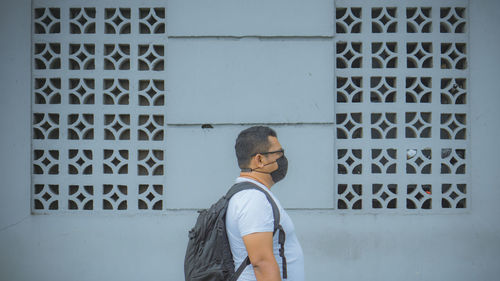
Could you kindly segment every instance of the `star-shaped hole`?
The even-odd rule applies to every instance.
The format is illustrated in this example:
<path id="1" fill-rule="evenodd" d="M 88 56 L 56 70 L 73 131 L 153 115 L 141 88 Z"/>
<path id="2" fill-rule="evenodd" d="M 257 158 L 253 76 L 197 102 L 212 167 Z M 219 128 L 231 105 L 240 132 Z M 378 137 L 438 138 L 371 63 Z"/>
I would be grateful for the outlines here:
<path id="1" fill-rule="evenodd" d="M 111 127 L 117 132 L 122 128 L 124 127 L 118 122 L 114 122 L 116 123 Z"/>
<path id="2" fill-rule="evenodd" d="M 116 50 L 112 56 L 111 56 L 116 62 L 119 61 L 122 57 L 122 55 L 117 51 Z"/>
<path id="3" fill-rule="evenodd" d="M 80 131 L 83 131 L 86 127 L 82 122 L 78 122 L 80 123 L 76 126 L 74 127 L 76 128 Z"/>
<path id="4" fill-rule="evenodd" d="M 420 13 L 415 19 L 414 19 L 417 24 L 420 25 L 425 21 L 425 19 L 421 17 Z"/>
<path id="5" fill-rule="evenodd" d="M 386 60 L 389 56 L 390 58 L 390 55 L 386 50 L 385 48 L 379 55 L 381 57 L 382 57 L 383 60 Z"/>
<path id="6" fill-rule="evenodd" d="M 355 162 L 354 159 L 353 159 L 350 157 L 349 156 L 347 160 L 346 158 L 346 163 L 350 166 Z"/>
<path id="7" fill-rule="evenodd" d="M 384 95 L 389 89 L 384 85 L 383 85 L 377 89 L 378 91 Z"/>
<path id="8" fill-rule="evenodd" d="M 389 162 L 385 157 L 384 155 L 379 161 L 383 166 L 384 166 Z"/>
<path id="9" fill-rule="evenodd" d="M 79 15 L 81 16 L 77 19 L 75 20 L 80 23 L 81 26 L 84 26 L 87 21 L 87 20 L 83 15 Z"/>
<path id="10" fill-rule="evenodd" d="M 384 120 L 384 122 L 383 120 L 379 126 L 383 131 L 384 131 L 391 126 Z"/>
<path id="11" fill-rule="evenodd" d="M 354 55 L 351 51 L 350 49 L 349 51 L 344 54 L 344 58 L 348 59 L 346 60 L 351 60 L 352 57 L 353 59 Z"/>
<path id="12" fill-rule="evenodd" d="M 381 19 L 380 17 L 380 21 L 384 24 L 382 25 L 386 25 L 391 19 L 384 14 L 384 15 Z"/>
<path id="13" fill-rule="evenodd" d="M 349 201 L 351 201 L 355 196 L 350 192 L 344 197 Z"/>
<path id="14" fill-rule="evenodd" d="M 156 128 L 151 122 L 146 128 L 148 129 L 151 134 Z"/>
<path id="15" fill-rule="evenodd" d="M 348 17 L 344 19 L 344 21 L 348 26 L 352 24 L 354 21 L 354 19 L 349 15 Z"/>
<path id="16" fill-rule="evenodd" d="M 411 125 L 416 128 L 417 130 L 421 130 L 419 129 L 425 125 L 419 120 L 416 121 L 416 122 Z"/>
<path id="17" fill-rule="evenodd" d="M 153 167 L 156 163 L 152 158 L 149 158 L 146 162 L 146 163 L 149 167 Z"/>
<path id="18" fill-rule="evenodd" d="M 46 86 L 42 91 L 43 92 L 48 96 L 49 95 L 53 92 L 53 89 L 49 87 L 51 86 Z"/>
<path id="19" fill-rule="evenodd" d="M 119 197 L 116 193 L 116 192 L 111 196 L 109 197 L 114 200 L 116 202 L 119 198 Z"/>
<path id="20" fill-rule="evenodd" d="M 86 91 L 83 87 L 82 85 L 80 88 L 79 88 L 74 92 L 76 92 L 82 96 L 86 93 Z"/>
<path id="21" fill-rule="evenodd" d="M 418 50 L 418 51 L 415 55 L 416 58 L 417 56 L 418 60 L 420 60 L 427 55 L 420 50 Z"/>
<path id="22" fill-rule="evenodd" d="M 351 131 L 351 129 L 355 127 L 355 126 L 350 120 L 343 126 L 349 131 Z"/>
<path id="23" fill-rule="evenodd" d="M 384 201 L 388 198 L 389 198 L 389 195 L 384 191 L 380 196 Z"/>
<path id="24" fill-rule="evenodd" d="M 152 62 L 158 58 L 152 53 L 151 53 L 145 58 L 150 62 Z"/>
<path id="25" fill-rule="evenodd" d="M 81 202 L 83 202 L 86 198 L 81 192 L 76 198 Z"/>
<path id="26" fill-rule="evenodd" d="M 458 85 L 456 84 L 452 85 L 454 86 L 448 91 L 453 95 L 454 95 L 458 93 L 459 92 L 458 87 Z"/>
<path id="27" fill-rule="evenodd" d="M 413 90 L 418 94 L 419 94 L 423 91 L 425 90 L 419 85 L 417 85 Z"/>
<path id="28" fill-rule="evenodd" d="M 44 17 L 41 21 L 43 23 L 47 26 L 51 24 L 50 23 L 53 21 L 48 15 Z"/>
<path id="29" fill-rule="evenodd" d="M 454 165 L 459 161 L 454 157 L 452 157 L 450 160 L 450 164 Z"/>
<path id="30" fill-rule="evenodd" d="M 46 166 L 49 166 L 47 165 L 51 164 L 51 162 L 48 158 L 44 158 L 44 160 L 40 162 Z"/>
<path id="31" fill-rule="evenodd" d="M 118 87 L 116 87 L 110 91 L 114 96 L 117 96 L 121 94 L 120 88 L 119 90 Z"/>
<path id="32" fill-rule="evenodd" d="M 151 88 L 145 92 L 151 97 L 155 96 L 157 92 L 153 89 Z"/>
<path id="33" fill-rule="evenodd" d="M 40 127 L 42 128 L 46 131 L 50 129 L 52 127 L 50 123 L 47 121 L 42 125 Z"/>
<path id="34" fill-rule="evenodd" d="M 120 16 L 116 15 L 112 21 L 116 26 L 119 26 L 123 21 L 123 20 Z"/>
<path id="35" fill-rule="evenodd" d="M 414 160 L 417 165 L 417 166 L 421 166 L 422 162 L 423 163 L 425 162 L 421 159 L 423 158 L 418 157 L 418 158 Z"/>
<path id="36" fill-rule="evenodd" d="M 42 197 L 45 201 L 49 201 L 52 197 L 47 191 Z"/>
<path id="37" fill-rule="evenodd" d="M 157 21 L 151 14 L 146 20 L 149 24 L 151 26 L 153 26 Z"/>
<path id="38" fill-rule="evenodd" d="M 46 61 L 50 61 L 53 57 L 51 53 L 47 50 L 42 56 Z"/>
<path id="39" fill-rule="evenodd" d="M 454 131 L 458 128 L 460 127 L 456 124 L 456 122 L 454 121 L 450 123 L 448 127 L 453 131 Z"/>
<path id="40" fill-rule="evenodd" d="M 415 196 L 415 197 L 418 201 L 422 201 L 420 200 L 425 197 L 421 192 L 418 192 Z"/>
<path id="41" fill-rule="evenodd" d="M 81 166 L 86 162 L 80 157 L 76 162 L 76 164 L 80 165 Z"/>
<path id="42" fill-rule="evenodd" d="M 454 49 L 449 55 L 449 56 L 452 60 L 456 60 L 459 56 Z"/>
<path id="43" fill-rule="evenodd" d="M 110 162 L 115 166 L 117 166 L 121 163 L 120 160 L 119 161 L 116 157 Z"/>
<path id="44" fill-rule="evenodd" d="M 345 89 L 345 91 L 349 93 L 350 94 L 356 90 L 354 87 L 351 87 L 353 86 L 349 84 Z"/>
<path id="45" fill-rule="evenodd" d="M 81 61 L 83 62 L 86 58 L 87 59 L 88 56 L 83 52 L 80 52 L 76 57 Z"/>
<path id="46" fill-rule="evenodd" d="M 151 201 L 155 199 L 154 193 L 153 195 L 151 192 L 145 197 L 150 201 Z"/>
<path id="47" fill-rule="evenodd" d="M 454 16 L 456 15 L 451 15 L 451 17 L 449 17 L 447 21 L 452 25 L 453 25 L 459 20 Z"/>

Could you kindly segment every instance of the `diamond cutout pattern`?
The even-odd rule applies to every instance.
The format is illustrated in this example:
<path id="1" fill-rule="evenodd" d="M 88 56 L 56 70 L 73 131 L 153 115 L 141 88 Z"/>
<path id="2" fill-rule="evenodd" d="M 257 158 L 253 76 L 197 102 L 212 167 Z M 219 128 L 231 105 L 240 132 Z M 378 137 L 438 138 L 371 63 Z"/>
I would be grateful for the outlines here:
<path id="1" fill-rule="evenodd" d="M 467 207 L 468 194 L 465 187 L 469 181 L 467 153 L 469 125 L 468 90 L 468 1 L 455 3 L 440 1 L 431 3 L 403 2 L 343 2 L 336 3 L 334 51 L 335 59 L 335 88 L 335 177 L 334 208 L 346 211 L 355 211 L 353 203 L 368 212 L 407 212 L 450 211 Z M 356 193 L 350 183 L 357 183 L 364 188 L 362 193 Z"/>
<path id="2" fill-rule="evenodd" d="M 166 8 L 153 1 L 124 2 L 117 6 L 114 1 L 106 0 L 83 5 L 74 1 L 52 2 L 33 0 L 32 5 L 32 81 L 31 112 L 32 148 L 32 212 L 38 214 L 46 214 L 58 212 L 83 212 L 120 213 L 156 212 L 165 210 L 166 176 L 164 157 L 166 133 L 166 107 L 165 62 L 167 46 L 166 25 Z M 144 192 L 139 186 L 147 186 Z"/>

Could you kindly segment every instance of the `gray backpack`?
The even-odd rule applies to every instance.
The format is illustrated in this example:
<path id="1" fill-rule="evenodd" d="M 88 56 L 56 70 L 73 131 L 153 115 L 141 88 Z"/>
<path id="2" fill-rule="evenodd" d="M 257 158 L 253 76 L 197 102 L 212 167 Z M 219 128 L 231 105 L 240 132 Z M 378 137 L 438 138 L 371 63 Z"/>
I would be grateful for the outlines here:
<path id="1" fill-rule="evenodd" d="M 243 182 L 233 185 L 227 193 L 208 209 L 204 209 L 200 211 L 195 225 L 189 232 L 189 239 L 184 262 L 185 281 L 236 281 L 247 265 L 251 263 L 248 256 L 235 272 L 235 268 L 226 231 L 225 218 L 228 205 L 230 198 L 239 191 L 250 189 L 255 189 L 264 193 L 272 206 L 274 218 L 274 233 L 279 232 L 280 256 L 282 259 L 283 269 L 283 278 L 287 279 L 286 259 L 284 253 L 285 233 L 282 227 L 279 223 L 280 219 L 280 214 L 275 202 L 269 194 L 256 185 L 249 182 Z"/>

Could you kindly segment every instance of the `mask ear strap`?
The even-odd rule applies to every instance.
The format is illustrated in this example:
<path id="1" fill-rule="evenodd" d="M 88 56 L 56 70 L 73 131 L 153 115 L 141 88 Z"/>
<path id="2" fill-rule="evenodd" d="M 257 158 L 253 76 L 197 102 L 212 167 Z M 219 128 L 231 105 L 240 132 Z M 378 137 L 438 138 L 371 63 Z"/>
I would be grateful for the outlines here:
<path id="1" fill-rule="evenodd" d="M 255 172 L 267 174 L 271 174 L 271 172 L 257 171 L 256 169 L 246 168 L 241 168 L 241 171 L 244 172 Z M 268 163 L 263 166 L 264 167 L 271 164 L 275 163 L 277 161 L 272 162 Z"/>
<path id="2" fill-rule="evenodd" d="M 271 174 L 270 172 L 258 171 L 254 169 L 246 168 L 241 169 L 242 172 L 256 172 L 266 174 Z"/>
<path id="3" fill-rule="evenodd" d="M 266 174 L 270 174 L 270 172 L 257 171 L 256 169 L 248 168 L 241 168 L 241 171 L 244 172 L 257 172 Z M 274 163 L 278 161 L 276 160 L 274 161 L 263 165 L 264 168 L 266 166 Z"/>

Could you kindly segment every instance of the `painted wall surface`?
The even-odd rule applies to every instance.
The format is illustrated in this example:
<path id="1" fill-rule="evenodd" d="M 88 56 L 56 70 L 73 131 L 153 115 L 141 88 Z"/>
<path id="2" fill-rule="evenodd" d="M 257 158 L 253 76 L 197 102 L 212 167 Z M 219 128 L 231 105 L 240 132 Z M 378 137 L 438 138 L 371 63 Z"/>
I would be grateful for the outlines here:
<path id="1" fill-rule="evenodd" d="M 333 74 L 332 64 L 334 51 L 330 40 L 322 38 L 308 39 L 265 39 L 249 38 L 235 39 L 229 38 L 223 39 L 209 38 L 205 39 L 185 38 L 170 38 L 167 48 L 167 54 L 172 57 L 167 65 L 167 90 L 178 95 L 168 95 L 166 100 L 169 113 L 167 119 L 170 124 L 230 123 L 292 123 L 333 122 L 332 104 Z M 220 101 L 225 101 L 220 106 Z M 187 83 L 182 81 L 192 81 Z"/>
<path id="2" fill-rule="evenodd" d="M 332 100 L 326 93 L 333 93 L 333 55 L 324 36 L 333 35 L 333 1 L 293 2 L 293 11 L 302 11 L 296 18 L 283 1 L 273 9 L 280 12 L 283 5 L 283 20 L 310 19 L 307 26 L 297 25 L 297 35 L 278 26 L 249 28 L 250 15 L 242 16 L 242 27 L 233 29 L 222 23 L 235 21 L 231 11 L 206 7 L 207 13 L 192 10 L 196 2 L 172 1 L 168 13 L 172 18 L 169 34 L 182 37 L 169 39 L 174 57 L 165 59 L 173 63 L 168 70 L 172 85 L 169 91 L 171 106 L 182 103 L 183 111 L 173 108 L 167 131 L 167 205 L 172 209 L 157 215 L 88 215 L 84 214 L 30 215 L 30 52 L 30 1 L 4 1 L 0 19 L 2 63 L 0 67 L 0 130 L 1 134 L 0 195 L 0 281 L 44 280 L 183 280 L 183 260 L 188 230 L 194 222 L 197 213 L 189 208 L 205 207 L 221 195 L 237 174 L 232 148 L 237 132 L 247 126 L 239 123 L 264 122 L 269 107 L 257 108 L 255 117 L 248 111 L 236 111 L 226 116 L 208 110 L 212 104 L 207 98 L 198 104 L 176 96 L 176 92 L 193 93 L 197 82 L 221 83 L 228 92 L 218 93 L 218 99 L 239 88 L 223 75 L 240 67 L 213 60 L 212 52 L 232 54 L 235 50 L 252 46 L 262 50 L 263 60 L 242 59 L 238 62 L 248 64 L 248 74 L 257 75 L 257 68 L 267 64 L 265 58 L 282 44 L 290 44 L 290 51 L 277 63 L 293 60 L 283 66 L 273 65 L 275 71 L 302 64 L 311 72 L 311 80 L 299 85 L 291 98 L 298 114 L 316 113 L 304 124 L 280 124 L 275 126 L 290 159 L 289 177 L 275 187 L 275 192 L 293 219 L 305 254 L 307 280 L 497 280 L 500 275 L 500 203 L 500 185 L 498 140 L 500 93 L 497 84 L 500 61 L 499 2 L 493 0 L 472 1 L 469 8 L 470 38 L 469 58 L 470 72 L 471 114 L 469 127 L 471 132 L 471 201 L 467 211 L 454 214 L 356 214 L 317 209 L 332 207 L 333 133 L 331 114 L 327 109 Z M 293 44 L 279 40 L 261 41 L 253 38 L 201 39 L 193 47 L 185 36 L 237 36 L 258 34 L 269 36 L 278 34 L 322 37 Z M 296 123 L 293 112 L 280 108 L 278 118 L 267 123 Z M 298 93 L 309 86 L 308 82 L 317 86 L 314 97 L 319 109 Z M 214 63 L 213 73 L 198 76 L 188 71 L 197 65 L 191 51 L 206 73 Z M 218 15 L 220 11 L 222 24 L 188 24 Z M 244 77 L 234 73 L 235 79 L 244 84 L 242 91 L 252 86 Z M 235 5 L 229 6 L 243 13 L 259 8 Z M 201 129 L 201 123 L 235 123 L 215 125 L 213 129 Z M 317 53 L 294 59 L 297 51 Z M 280 13 L 266 16 L 279 22 Z M 289 79 L 308 73 L 296 71 Z M 272 84 L 272 80 L 261 76 L 261 81 Z M 183 55 L 187 64 L 182 68 Z M 228 2 L 218 1 L 222 6 Z"/>

